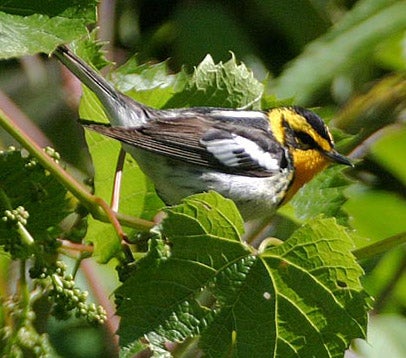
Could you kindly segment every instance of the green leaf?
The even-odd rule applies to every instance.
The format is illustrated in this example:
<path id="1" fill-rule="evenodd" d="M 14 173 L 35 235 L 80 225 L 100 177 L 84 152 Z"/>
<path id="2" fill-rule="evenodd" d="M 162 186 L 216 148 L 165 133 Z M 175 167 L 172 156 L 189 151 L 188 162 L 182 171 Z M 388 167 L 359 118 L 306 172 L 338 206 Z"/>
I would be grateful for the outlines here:
<path id="1" fill-rule="evenodd" d="M 344 72 L 354 65 L 370 58 L 376 46 L 390 36 L 405 30 L 406 24 L 404 17 L 406 10 L 406 2 L 394 0 L 364 0 L 358 2 L 352 10 L 348 12 L 345 18 L 323 36 L 310 43 L 304 50 L 275 81 L 274 91 L 279 97 L 284 98 L 294 96 L 297 104 L 305 105 L 310 102 L 313 96 L 330 82 L 336 75 Z"/>
<path id="2" fill-rule="evenodd" d="M 207 106 L 233 108 L 247 108 L 260 109 L 261 97 L 265 88 L 259 81 L 255 79 L 252 72 L 243 64 L 238 65 L 234 56 L 224 64 L 221 62 L 216 65 L 210 55 L 207 55 L 205 59 L 198 65 L 188 86 L 182 91 L 175 94 L 166 104 L 165 108 L 171 108 L 201 106 Z"/>
<path id="3" fill-rule="evenodd" d="M 169 257 L 166 256 L 168 248 L 162 244 L 153 246 L 146 257 L 139 262 L 139 269 L 117 292 L 117 296 L 126 298 L 118 311 L 122 318 L 120 329 L 120 338 L 125 345 L 141 335 L 157 329 L 156 335 L 166 337 L 168 333 L 171 340 L 179 341 L 194 333 L 205 322 L 204 318 L 209 311 L 204 305 L 200 306 L 199 300 L 203 300 L 202 289 L 201 285 L 212 279 L 216 269 L 220 269 L 235 257 L 243 257 L 247 255 L 247 248 L 241 245 L 237 239 L 242 228 L 242 221 L 233 203 L 213 192 L 208 194 L 201 194 L 193 196 L 182 205 L 166 210 L 168 217 L 163 223 L 163 232 L 171 240 L 173 247 Z M 200 223 L 197 218 L 207 213 L 208 217 Z M 230 237 L 221 237 L 225 229 Z M 135 316 L 138 324 L 134 326 L 131 322 Z M 233 217 L 235 221 L 230 228 L 230 222 Z M 134 291 L 143 292 L 142 297 Z M 163 329 L 158 328 L 162 323 Z"/>
<path id="4" fill-rule="evenodd" d="M 133 345 L 131 345 L 120 350 L 120 358 L 131 358 L 135 357 L 139 354 L 147 349 L 149 347 L 144 343 L 141 342 L 137 342 Z"/>
<path id="5" fill-rule="evenodd" d="M 57 45 L 77 39 L 87 33 L 86 25 L 95 22 L 97 0 L 58 1 L 54 0 L 43 2 L 21 1 L 11 0 L 0 6 L 0 59 L 5 59 L 9 58 L 35 54 L 39 52 L 49 53 L 53 51 Z"/>
<path id="6" fill-rule="evenodd" d="M 301 188 L 288 205 L 279 212 L 287 214 L 289 211 L 289 206 L 294 208 L 295 217 L 303 221 L 322 215 L 326 217 L 333 217 L 342 225 L 348 224 L 348 214 L 341 208 L 347 200 L 347 198 L 344 192 L 348 187 L 351 182 L 342 174 L 343 167 L 337 165 L 326 169 L 315 177 L 314 179 Z"/>
<path id="7" fill-rule="evenodd" d="M 97 0 L 52 0 L 42 1 L 20 0 L 8 0 L 1 3 L 0 6 L 0 11 L 16 15 L 25 16 L 29 16 L 35 14 L 43 14 L 51 17 L 58 16 L 75 19 L 82 19 L 93 23 L 96 19 L 95 7 L 97 6 L 98 2 Z"/>
<path id="8" fill-rule="evenodd" d="M 138 269 L 115 293 L 121 300 L 118 310 L 121 320 L 119 332 L 122 345 L 128 345 L 143 337 L 147 337 L 152 345 L 162 345 L 166 340 L 180 342 L 189 337 L 200 336 L 200 347 L 209 356 L 301 356 L 340 357 L 353 338 L 365 336 L 367 313 L 367 297 L 359 282 L 362 272 L 351 253 L 352 241 L 343 228 L 337 225 L 334 219 L 318 219 L 299 229 L 283 244 L 259 254 L 240 240 L 242 221 L 232 204 L 215 193 L 194 195 L 177 207 L 166 210 L 168 216 L 162 224 L 161 231 L 168 243 L 161 240 L 153 241 L 150 252 L 139 263 Z"/>
<path id="9" fill-rule="evenodd" d="M 362 271 L 351 255 L 352 241 L 341 227 L 337 226 L 333 219 L 317 220 L 298 230 L 282 245 L 263 253 L 250 269 L 241 290 L 228 297 L 227 307 L 216 318 L 214 322 L 216 329 L 202 335 L 202 346 L 210 356 L 223 356 L 232 351 L 236 356 L 263 356 L 273 351 L 273 356 L 288 357 L 292 356 L 309 357 L 341 357 L 352 338 L 365 336 L 367 318 L 365 296 L 359 281 Z M 219 343 L 228 341 L 227 345 Z"/>
<path id="10" fill-rule="evenodd" d="M 0 152 L 0 188 L 3 193 L 0 203 L 0 215 L 3 216 L 5 210 L 15 209 L 19 206 L 23 206 L 30 216 L 28 217 L 26 228 L 33 237 L 35 241 L 42 242 L 47 242 L 50 249 L 59 232 L 58 225 L 74 208 L 70 206 L 70 202 L 65 188 L 51 175 L 40 165 L 31 158 L 23 156 L 21 152 L 17 150 L 9 150 Z M 10 228 L 4 221 L 0 220 L 0 246 L 8 242 L 19 242 L 18 233 Z"/>
<path id="11" fill-rule="evenodd" d="M 176 206 L 166 210 L 168 216 L 163 225 L 163 229 L 166 235 L 170 236 L 173 240 L 180 236 L 184 241 L 184 235 L 183 226 L 187 224 L 189 232 L 195 230 L 196 235 L 201 235 L 215 231 L 215 235 L 233 240 L 239 241 L 240 236 L 244 233 L 243 221 L 233 201 L 225 199 L 215 192 L 210 192 L 206 194 L 191 195 L 182 205 Z"/>
<path id="12" fill-rule="evenodd" d="M 340 356 L 353 338 L 357 337 L 365 337 L 367 321 L 368 297 L 361 286 L 360 279 L 363 272 L 350 252 L 353 248 L 352 240 L 343 227 L 337 225 L 334 219 L 317 219 L 299 229 L 284 244 L 265 252 L 263 256 L 264 261 L 276 288 L 276 296 L 278 317 L 278 344 L 281 343 L 282 356 L 315 356 L 319 357 L 330 356 Z"/>

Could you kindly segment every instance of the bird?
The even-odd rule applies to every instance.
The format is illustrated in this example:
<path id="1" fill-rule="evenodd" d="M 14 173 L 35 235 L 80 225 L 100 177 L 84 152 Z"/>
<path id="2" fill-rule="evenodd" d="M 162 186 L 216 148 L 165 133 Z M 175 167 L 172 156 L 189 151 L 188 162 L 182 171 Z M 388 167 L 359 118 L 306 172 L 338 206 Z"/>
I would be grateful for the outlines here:
<path id="1" fill-rule="evenodd" d="M 82 123 L 88 129 L 120 141 L 125 151 L 133 156 L 142 170 L 152 181 L 158 194 L 167 205 L 176 205 L 189 195 L 206 192 L 213 190 L 234 201 L 245 221 L 272 216 L 280 206 L 288 202 L 300 188 L 332 162 L 352 166 L 351 161 L 336 150 L 334 141 L 329 129 L 322 119 L 312 111 L 299 106 L 287 106 L 258 110 L 206 107 L 155 109 L 138 102 L 114 88 L 109 82 L 65 45 L 60 45 L 54 52 L 55 57 L 98 97 L 110 122 L 108 125 L 94 122 Z"/>

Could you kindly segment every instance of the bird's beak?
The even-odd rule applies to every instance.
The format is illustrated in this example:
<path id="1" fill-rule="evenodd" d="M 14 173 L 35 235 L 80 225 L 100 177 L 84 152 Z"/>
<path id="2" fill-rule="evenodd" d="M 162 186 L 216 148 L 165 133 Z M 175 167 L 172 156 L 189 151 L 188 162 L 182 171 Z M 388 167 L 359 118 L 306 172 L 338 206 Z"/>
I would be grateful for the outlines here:
<path id="1" fill-rule="evenodd" d="M 352 162 L 346 157 L 335 150 L 334 149 L 328 152 L 324 152 L 324 155 L 332 161 L 338 163 L 346 165 L 353 167 L 354 166 Z"/>

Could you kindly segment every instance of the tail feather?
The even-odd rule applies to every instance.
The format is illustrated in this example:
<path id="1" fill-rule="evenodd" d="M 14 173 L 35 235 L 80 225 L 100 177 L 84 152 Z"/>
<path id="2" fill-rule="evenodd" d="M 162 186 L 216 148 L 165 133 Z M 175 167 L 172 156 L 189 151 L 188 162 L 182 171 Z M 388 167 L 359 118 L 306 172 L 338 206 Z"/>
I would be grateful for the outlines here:
<path id="1" fill-rule="evenodd" d="M 87 87 L 94 92 L 102 104 L 106 114 L 113 126 L 137 126 L 143 124 L 154 114 L 155 110 L 140 103 L 126 96 L 117 90 L 97 72 L 65 46 L 60 46 L 54 51 L 54 55 Z"/>
<path id="2" fill-rule="evenodd" d="M 84 84 L 96 94 L 99 98 L 104 96 L 113 97 L 117 97 L 117 92 L 111 84 L 109 83 L 86 63 L 82 59 L 77 56 L 65 46 L 60 46 L 55 50 L 54 55 Z"/>

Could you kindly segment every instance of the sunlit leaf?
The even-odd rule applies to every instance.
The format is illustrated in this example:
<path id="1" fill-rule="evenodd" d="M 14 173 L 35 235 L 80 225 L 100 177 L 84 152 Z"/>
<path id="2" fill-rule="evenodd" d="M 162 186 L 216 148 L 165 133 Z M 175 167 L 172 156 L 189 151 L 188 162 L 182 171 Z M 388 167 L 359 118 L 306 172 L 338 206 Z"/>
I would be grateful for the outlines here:
<path id="1" fill-rule="evenodd" d="M 169 243 L 156 241 L 148 255 L 140 261 L 138 269 L 117 292 L 121 302 L 118 312 L 121 317 L 120 335 L 122 344 L 126 345 L 146 335 L 154 345 L 163 344 L 166 340 L 180 342 L 191 336 L 200 336 L 200 348 L 210 356 L 223 356 L 229 354 L 242 357 L 271 355 L 276 356 L 341 356 L 352 338 L 365 336 L 367 299 L 359 281 L 362 271 L 351 254 L 352 241 L 343 228 L 337 225 L 333 219 L 315 220 L 297 231 L 283 244 L 259 254 L 239 240 L 241 220 L 236 214 L 236 210 L 214 193 L 195 195 L 175 208 L 167 210 L 168 218 L 162 223 L 162 233 Z"/>
<path id="2" fill-rule="evenodd" d="M 54 0 L 45 2 L 41 1 L 19 1 L 14 0 L 3 2 L 0 6 L 0 59 L 30 55 L 40 52 L 49 53 L 54 50 L 56 46 L 62 43 L 69 42 L 87 33 L 86 25 L 95 21 L 96 14 L 95 9 L 97 1 L 93 0 L 59 1 Z"/>
<path id="3" fill-rule="evenodd" d="M 234 56 L 224 64 L 221 62 L 216 65 L 209 54 L 206 57 L 196 68 L 189 84 L 184 90 L 174 95 L 167 103 L 165 107 L 182 107 L 205 106 L 239 108 L 251 107 L 249 108 L 259 109 L 262 95 L 264 89 L 262 84 L 254 77 L 252 72 L 243 64 L 238 64 Z"/>

